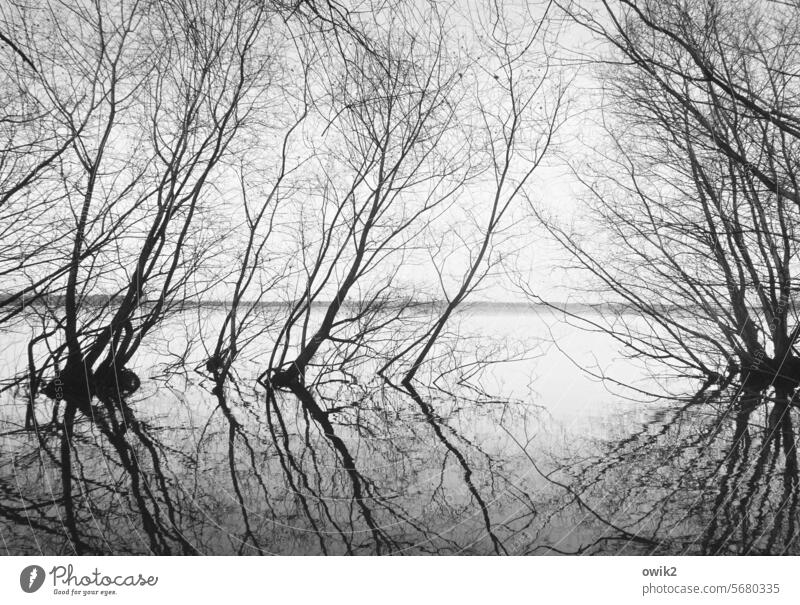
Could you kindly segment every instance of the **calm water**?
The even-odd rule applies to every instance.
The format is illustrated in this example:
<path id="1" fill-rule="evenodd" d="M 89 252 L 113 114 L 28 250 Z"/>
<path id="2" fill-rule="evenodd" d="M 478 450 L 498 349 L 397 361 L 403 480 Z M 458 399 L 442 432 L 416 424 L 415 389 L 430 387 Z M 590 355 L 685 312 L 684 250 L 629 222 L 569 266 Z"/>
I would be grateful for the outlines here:
<path id="1" fill-rule="evenodd" d="M 2 399 L 2 471 L 0 472 L 3 544 L 9 553 L 73 553 L 74 552 L 238 554 L 511 553 L 577 553 L 703 552 L 720 537 L 726 549 L 762 549 L 772 535 L 790 532 L 778 475 L 741 471 L 729 485 L 738 488 L 720 500 L 721 484 L 735 475 L 742 461 L 731 467 L 730 430 L 718 405 L 691 406 L 683 411 L 685 401 L 643 395 L 664 388 L 691 393 L 691 381 L 657 382 L 645 368 L 620 354 L 618 343 L 602 333 L 579 329 L 559 314 L 530 308 L 506 313 L 469 310 L 457 315 L 449 327 L 457 336 L 441 348 L 441 360 L 413 394 L 375 375 L 369 358 L 358 364 L 358 375 L 319 381 L 314 391 L 325 419 L 317 418 L 288 392 L 269 400 L 255 382 L 261 356 L 257 347 L 242 362 L 235 382 L 219 398 L 195 368 L 201 366 L 202 339 L 188 316 L 165 327 L 130 365 L 142 379 L 142 388 L 126 402 L 127 411 L 92 420 L 82 416 L 71 441 L 51 423 L 52 402 L 40 396 L 35 403 L 38 431 L 22 431 L 26 403 L 24 392 L 6 392 Z M 3 334 L 2 372 L 6 377 L 19 370 L 25 359 L 24 330 Z M 716 523 L 729 500 L 731 510 L 756 502 L 763 518 L 750 519 L 743 539 L 741 518 L 731 511 L 724 523 Z M 71 496 L 65 500 L 63 485 L 65 456 L 70 460 Z M 200 324 L 212 334 L 220 314 L 206 311 Z M 476 361 L 507 360 L 482 367 Z M 783 544 L 777 535 L 769 546 Z"/>

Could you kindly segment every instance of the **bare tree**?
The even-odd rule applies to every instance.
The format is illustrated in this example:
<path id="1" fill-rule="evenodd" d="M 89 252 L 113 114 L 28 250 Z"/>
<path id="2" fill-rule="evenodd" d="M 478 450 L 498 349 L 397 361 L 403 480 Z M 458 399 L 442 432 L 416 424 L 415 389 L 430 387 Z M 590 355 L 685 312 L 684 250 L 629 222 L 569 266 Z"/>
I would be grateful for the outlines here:
<path id="1" fill-rule="evenodd" d="M 539 214 L 581 269 L 596 277 L 591 286 L 601 295 L 590 302 L 605 303 L 601 317 L 583 323 L 612 335 L 629 354 L 674 379 L 697 379 L 700 389 L 687 397 L 678 394 L 672 411 L 655 423 L 660 427 L 619 444 L 607 461 L 593 461 L 592 483 L 627 455 L 631 458 L 662 450 L 665 439 L 673 439 L 671 456 L 653 455 L 647 469 L 672 467 L 668 495 L 645 512 L 631 511 L 631 526 L 644 527 L 655 516 L 664 533 L 650 536 L 661 549 L 739 550 L 746 552 L 783 552 L 797 548 L 798 481 L 795 389 L 800 383 L 795 275 L 797 271 L 797 156 L 798 80 L 797 7 L 759 2 L 602 2 L 597 12 L 569 5 L 573 17 L 609 46 L 603 82 L 608 98 L 606 147 L 594 147 L 591 158 L 576 170 L 586 189 L 590 218 L 580 235 Z M 676 514 L 677 499 L 687 497 L 696 504 Z M 772 499 L 772 479 L 783 483 L 780 498 Z M 641 389 L 636 396 L 662 396 L 656 389 Z M 681 421 L 690 421 L 695 431 L 682 431 Z M 782 453 L 780 479 L 774 466 Z"/>
<path id="2" fill-rule="evenodd" d="M 26 52 L 38 65 L 38 86 L 69 145 L 53 162 L 57 168 L 8 192 L 9 222 L 19 229 L 15 204 L 42 204 L 42 210 L 19 234 L 10 263 L 22 258 L 13 279 L 18 288 L 4 302 L 8 306 L 32 292 L 41 324 L 28 346 L 29 426 L 37 422 L 33 404 L 39 390 L 53 400 L 53 427 L 60 436 L 60 459 L 65 520 L 75 552 L 84 552 L 72 502 L 74 426 L 79 413 L 93 420 L 131 474 L 131 486 L 154 552 L 164 551 L 161 522 L 151 489 L 141 486 L 142 463 L 122 436 L 130 427 L 150 451 L 153 466 L 159 466 L 157 451 L 125 400 L 141 386 L 139 376 L 127 367 L 147 334 L 172 312 L 196 295 L 192 279 L 210 248 L 201 231 L 202 208 L 209 203 L 207 181 L 215 175 L 233 137 L 248 117 L 248 109 L 257 103 L 268 64 L 253 55 L 266 42 L 260 35 L 269 16 L 265 7 L 238 4 L 166 2 L 111 6 L 87 3 L 71 8 L 54 3 L 38 8 L 35 20 L 31 14 L 17 14 L 8 29 L 27 37 L 32 48 Z M 38 49 L 39 33 L 32 30 L 44 15 L 51 30 L 44 49 Z M 170 511 L 169 496 L 161 484 L 162 494 Z M 71 84 L 61 75 L 69 67 Z"/>

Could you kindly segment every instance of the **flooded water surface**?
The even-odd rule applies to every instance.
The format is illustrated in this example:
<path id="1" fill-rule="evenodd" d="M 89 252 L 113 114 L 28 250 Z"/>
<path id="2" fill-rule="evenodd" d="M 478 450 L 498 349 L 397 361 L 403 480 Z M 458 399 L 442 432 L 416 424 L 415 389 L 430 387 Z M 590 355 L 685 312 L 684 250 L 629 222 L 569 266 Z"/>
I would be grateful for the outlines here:
<path id="1" fill-rule="evenodd" d="M 736 415 L 723 393 L 692 393 L 692 380 L 663 380 L 623 353 L 609 335 L 590 332 L 559 313 L 533 307 L 510 310 L 467 309 L 454 318 L 453 333 L 436 351 L 437 362 L 412 387 L 378 371 L 378 359 L 363 358 L 340 373 L 333 365 L 308 372 L 308 400 L 282 389 L 270 393 L 258 384 L 258 354 L 221 390 L 203 375 L 200 348 L 186 345 L 199 338 L 179 316 L 130 363 L 142 383 L 134 395 L 78 412 L 71 439 L 65 441 L 58 404 L 40 395 L 33 402 L 34 423 L 25 423 L 29 400 L 23 388 L 5 391 L 2 401 L 2 472 L 0 476 L 3 547 L 10 553 L 339 554 L 441 553 L 481 554 L 773 552 L 794 547 L 796 484 L 787 479 L 780 451 L 760 443 L 768 419 Z M 3 371 L 11 375 L 25 362 L 23 333 L 3 333 Z M 221 316 L 209 310 L 202 325 L 213 331 Z"/>

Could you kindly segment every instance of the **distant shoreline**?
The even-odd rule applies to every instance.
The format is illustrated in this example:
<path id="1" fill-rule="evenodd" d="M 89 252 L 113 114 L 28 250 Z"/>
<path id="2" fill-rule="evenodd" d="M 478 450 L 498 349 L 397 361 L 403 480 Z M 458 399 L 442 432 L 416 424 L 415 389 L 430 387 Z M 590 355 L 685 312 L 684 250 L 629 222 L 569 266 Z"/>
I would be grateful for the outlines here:
<path id="1" fill-rule="evenodd" d="M 457 311 L 510 312 L 525 312 L 547 310 L 557 312 L 576 313 L 599 312 L 630 313 L 632 310 L 627 303 L 598 303 L 503 301 L 483 301 L 462 302 L 458 307 Z M 380 308 L 389 309 L 409 308 L 426 309 L 444 308 L 448 303 L 444 300 L 399 300 L 393 301 L 384 301 L 374 304 Z M 180 304 L 187 310 L 200 308 L 215 309 L 225 309 L 230 307 L 231 300 L 210 300 L 201 302 L 187 301 Z M 82 300 L 82 306 L 98 307 L 113 303 L 113 298 L 105 295 L 89 295 Z M 291 301 L 262 301 L 255 304 L 258 309 L 278 309 L 287 308 L 297 305 L 300 300 Z M 63 305 L 63 297 L 50 297 L 45 301 L 40 299 L 28 304 L 37 307 L 46 302 L 52 306 L 58 307 Z M 329 299 L 311 302 L 311 309 L 325 309 L 332 303 Z M 364 301 L 345 301 L 342 305 L 342 309 L 359 309 Z M 7 298 L 0 296 L 0 307 L 11 305 L 19 307 L 26 306 L 20 301 L 8 302 Z M 659 311 L 682 311 L 678 307 L 656 306 Z M 251 307 L 253 301 L 241 301 L 240 307 Z M 144 299 L 140 304 L 146 307 L 155 303 Z"/>

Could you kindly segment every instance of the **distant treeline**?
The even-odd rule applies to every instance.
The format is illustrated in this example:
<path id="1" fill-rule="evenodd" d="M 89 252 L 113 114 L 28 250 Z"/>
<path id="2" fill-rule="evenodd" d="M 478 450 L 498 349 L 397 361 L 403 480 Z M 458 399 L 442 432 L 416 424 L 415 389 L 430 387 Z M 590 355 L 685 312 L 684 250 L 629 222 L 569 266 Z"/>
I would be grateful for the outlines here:
<path id="1" fill-rule="evenodd" d="M 509 313 L 536 310 L 544 310 L 561 311 L 574 314 L 596 312 L 628 313 L 633 310 L 628 304 L 617 302 L 593 303 L 565 302 L 495 301 L 466 301 L 460 307 L 462 311 L 476 311 Z M 344 301 L 342 308 L 358 309 L 366 304 L 375 309 L 398 309 L 402 308 L 435 309 L 446 307 L 448 301 L 442 300 L 398 299 L 378 302 Z M 0 307 L 10 305 L 21 307 L 29 305 L 59 307 L 64 305 L 65 300 L 64 296 L 52 296 L 38 297 L 35 302 L 27 303 L 20 299 L 10 302 L 10 296 L 4 293 L 0 297 Z M 226 309 L 230 307 L 231 300 L 187 301 L 181 305 L 187 309 L 192 308 Z M 119 297 L 101 294 L 83 296 L 81 305 L 91 307 L 102 307 L 111 304 Z M 296 300 L 281 301 L 272 300 L 255 302 L 256 309 L 281 309 L 296 305 L 300 301 Z M 654 305 L 653 312 L 671 311 L 675 312 L 692 310 L 676 306 Z M 325 309 L 331 304 L 331 300 L 316 300 L 311 302 L 311 308 Z M 144 298 L 140 304 L 145 307 L 155 303 Z M 242 301 L 240 305 L 249 306 L 254 302 Z"/>

